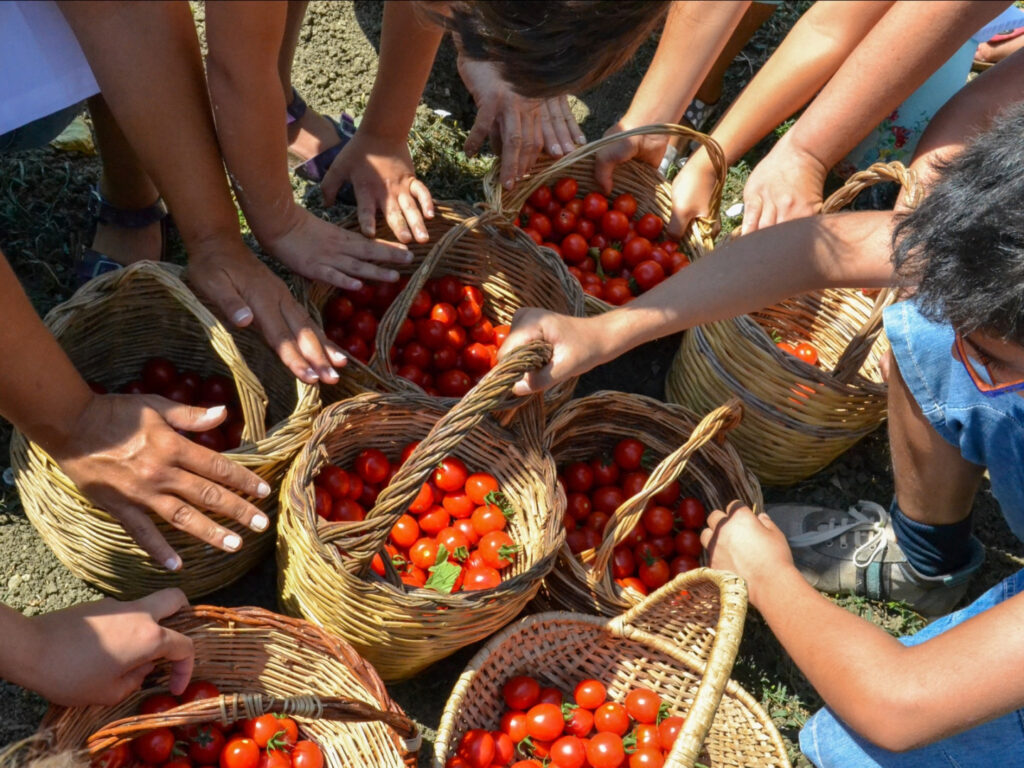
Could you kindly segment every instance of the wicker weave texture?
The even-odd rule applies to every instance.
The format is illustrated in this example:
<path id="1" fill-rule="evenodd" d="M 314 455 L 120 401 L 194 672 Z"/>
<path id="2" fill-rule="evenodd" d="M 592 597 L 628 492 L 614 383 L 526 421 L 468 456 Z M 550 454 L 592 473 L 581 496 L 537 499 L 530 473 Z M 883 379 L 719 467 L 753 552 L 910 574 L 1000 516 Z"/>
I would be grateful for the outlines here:
<path id="1" fill-rule="evenodd" d="M 301 620 L 281 616 L 259 608 L 225 608 L 198 605 L 164 622 L 166 626 L 192 637 L 197 655 L 193 678 L 211 681 L 222 691 L 222 698 L 199 701 L 156 715 L 136 715 L 140 702 L 152 694 L 166 691 L 169 670 L 165 664 L 148 679 L 146 687 L 115 706 L 51 707 L 40 728 L 52 750 L 88 748 L 94 755 L 151 728 L 220 721 L 229 723 L 265 712 L 289 712 L 296 718 L 302 736 L 320 744 L 329 768 L 361 768 L 368 765 L 396 768 L 415 767 L 419 738 L 414 725 L 390 697 L 375 670 L 346 643 Z"/>
<path id="2" fill-rule="evenodd" d="M 309 433 L 320 404 L 317 388 L 297 381 L 253 329 L 228 331 L 179 279 L 181 269 L 145 262 L 91 281 L 47 316 L 46 323 L 84 377 L 115 389 L 138 376 L 147 358 L 165 356 L 180 367 L 198 371 L 201 375 L 222 374 L 234 379 L 245 420 L 242 447 L 224 454 L 263 477 L 274 489 Z M 273 548 L 273 531 L 256 533 L 231 520 L 219 521 L 243 538 L 243 547 L 236 553 L 223 553 L 154 517 L 157 527 L 182 557 L 185 567 L 177 574 L 166 571 L 141 550 L 112 516 L 90 504 L 48 454 L 16 432 L 12 438 L 11 459 L 19 491 L 27 516 L 56 555 L 75 575 L 120 598 L 136 598 L 163 587 L 178 586 L 192 598 L 211 592 L 240 577 Z M 273 519 L 276 513 L 276 496 L 252 501 Z M 265 414 L 273 426 L 265 428 Z"/>

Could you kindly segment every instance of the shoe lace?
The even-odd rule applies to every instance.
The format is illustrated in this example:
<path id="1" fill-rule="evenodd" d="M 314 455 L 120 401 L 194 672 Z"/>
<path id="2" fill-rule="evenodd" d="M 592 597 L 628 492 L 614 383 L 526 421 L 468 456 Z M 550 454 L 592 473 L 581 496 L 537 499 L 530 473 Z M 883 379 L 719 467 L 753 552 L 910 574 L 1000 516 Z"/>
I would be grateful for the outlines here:
<path id="1" fill-rule="evenodd" d="M 812 547 L 859 532 L 868 533 L 867 538 L 854 550 L 853 561 L 857 567 L 867 567 L 886 547 L 886 532 L 890 519 L 888 511 L 880 505 L 874 502 L 862 500 L 849 508 L 839 524 L 830 521 L 828 528 L 810 531 L 790 537 L 789 542 L 792 547 Z"/>

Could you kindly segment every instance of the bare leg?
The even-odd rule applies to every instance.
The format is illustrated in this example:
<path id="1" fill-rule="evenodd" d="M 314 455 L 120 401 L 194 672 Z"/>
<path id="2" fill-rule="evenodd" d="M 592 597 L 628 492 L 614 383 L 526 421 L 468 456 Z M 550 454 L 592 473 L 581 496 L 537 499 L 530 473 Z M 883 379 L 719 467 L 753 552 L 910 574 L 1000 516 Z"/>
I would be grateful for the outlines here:
<path id="1" fill-rule="evenodd" d="M 888 426 L 897 501 L 903 513 L 912 520 L 931 525 L 948 525 L 964 520 L 969 514 L 985 468 L 966 461 L 955 446 L 951 445 L 936 432 L 924 416 L 905 383 L 893 358 L 888 367 Z"/>
<path id="2" fill-rule="evenodd" d="M 158 199 L 159 193 L 149 176 L 143 169 L 137 156 L 115 120 L 101 95 L 89 99 L 88 103 L 102 163 L 102 172 L 99 187 L 101 194 L 116 207 L 131 210 L 146 208 Z M 157 260 L 161 257 L 162 237 L 159 223 L 135 229 L 98 224 L 91 248 L 124 265 L 145 259 Z"/>

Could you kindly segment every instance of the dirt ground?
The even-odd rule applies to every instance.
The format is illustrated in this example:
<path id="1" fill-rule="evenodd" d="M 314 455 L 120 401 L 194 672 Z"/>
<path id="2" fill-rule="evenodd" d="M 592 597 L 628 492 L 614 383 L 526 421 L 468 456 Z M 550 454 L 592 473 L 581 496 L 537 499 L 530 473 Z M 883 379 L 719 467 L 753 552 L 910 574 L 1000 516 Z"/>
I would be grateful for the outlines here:
<path id="1" fill-rule="evenodd" d="M 41 314 L 70 295 L 70 256 L 88 236 L 86 194 L 99 175 L 96 158 L 44 149 L 0 158 L 0 243 Z M 382 3 L 370 0 L 313 3 L 302 30 L 294 71 L 294 84 L 313 107 L 330 114 L 345 110 L 358 114 L 363 110 L 375 75 Z M 454 52 L 446 42 L 435 65 L 411 141 L 420 171 L 438 198 L 482 199 L 479 181 L 487 163 L 467 160 L 459 153 L 458 131 L 472 124 L 473 103 L 455 73 Z M 50 553 L 22 513 L 14 488 L 0 485 L 0 601 L 32 616 L 102 596 L 75 578 Z M 821 702 L 752 610 L 734 676 L 765 706 L 789 742 L 793 759 L 802 761 L 794 744 L 799 727 Z M 887 443 L 883 432 L 876 432 L 814 478 L 787 489 L 765 489 L 768 499 L 846 505 L 864 497 L 885 503 L 892 493 Z M 579 394 L 610 387 L 662 397 L 664 375 L 679 340 L 671 337 L 642 348 L 584 377 Z M 436 665 L 412 681 L 389 687 L 397 700 L 424 728 L 423 761 L 429 761 L 433 731 L 453 682 L 475 648 L 470 648 Z M 622 72 L 573 102 L 588 138 L 597 138 L 624 111 L 654 49 L 653 39 Z M 986 486 L 975 504 L 979 535 L 989 552 L 986 568 L 972 583 L 972 597 L 1022 565 L 1024 549 L 1008 531 Z M 0 681 L 0 746 L 32 733 L 45 709 L 45 703 L 35 695 Z M 727 75 L 726 96 L 734 95 L 769 54 L 799 13 L 799 7 L 781 10 L 749 44 Z M 275 606 L 275 567 L 269 559 L 238 583 L 204 599 L 212 604 Z M 921 626 L 919 617 L 897 604 L 880 605 L 861 600 L 844 600 L 842 604 L 898 634 Z M 744 174 L 734 169 L 724 208 L 734 202 Z M 1 425 L 0 456 L 5 456 L 10 427 Z M 310 207 L 318 210 L 316 192 L 308 197 Z M 441 119 L 433 110 L 451 112 L 451 118 Z M 197 21 L 202 21 L 202 6 L 196 6 Z M 766 151 L 762 145 L 750 157 Z"/>

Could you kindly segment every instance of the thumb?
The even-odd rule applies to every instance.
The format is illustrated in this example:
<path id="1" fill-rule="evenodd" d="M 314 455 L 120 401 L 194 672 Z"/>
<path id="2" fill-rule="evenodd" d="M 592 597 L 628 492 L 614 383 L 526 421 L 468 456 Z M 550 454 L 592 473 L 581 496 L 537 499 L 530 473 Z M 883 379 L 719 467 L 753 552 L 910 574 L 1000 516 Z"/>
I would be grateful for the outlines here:
<path id="1" fill-rule="evenodd" d="M 479 108 L 472 127 L 466 139 L 464 146 L 464 152 L 469 157 L 475 156 L 482 146 L 489 132 L 494 119 L 494 111 L 488 103 Z"/>
<path id="2" fill-rule="evenodd" d="M 222 316 L 228 318 L 231 323 L 240 328 L 248 326 L 252 322 L 254 315 L 252 310 L 237 288 L 225 272 L 219 269 L 215 269 L 208 279 L 203 281 L 200 290 L 219 310 Z"/>
<path id="3" fill-rule="evenodd" d="M 326 206 L 332 206 L 335 204 L 338 191 L 343 183 L 348 180 L 346 170 L 340 161 L 340 153 L 331 164 L 320 183 L 323 199 Z"/>
<path id="4" fill-rule="evenodd" d="M 599 186 L 606 195 L 610 195 L 613 187 L 613 171 L 616 164 L 615 160 L 608 155 L 604 149 L 595 156 L 594 171 L 594 177 Z"/>
<path id="5" fill-rule="evenodd" d="M 781 531 L 771 518 L 766 512 L 762 512 L 757 515 L 757 518 L 764 527 L 771 531 L 777 531 L 781 533 Z"/>
<path id="6" fill-rule="evenodd" d="M 221 424 L 226 417 L 227 410 L 223 405 L 207 408 L 187 405 L 175 402 L 159 396 L 153 396 L 151 402 L 153 409 L 173 428 L 186 431 L 196 432 L 209 430 Z"/>

